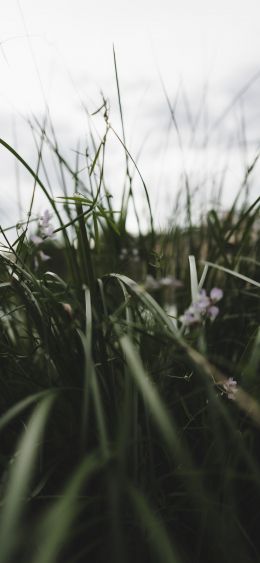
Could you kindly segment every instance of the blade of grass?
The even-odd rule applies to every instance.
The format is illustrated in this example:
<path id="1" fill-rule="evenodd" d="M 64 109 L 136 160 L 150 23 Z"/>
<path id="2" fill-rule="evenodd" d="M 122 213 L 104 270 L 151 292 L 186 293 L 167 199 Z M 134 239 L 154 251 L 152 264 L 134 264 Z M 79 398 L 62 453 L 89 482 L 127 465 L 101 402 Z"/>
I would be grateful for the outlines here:
<path id="1" fill-rule="evenodd" d="M 195 257 L 191 255 L 189 258 L 190 273 L 191 293 L 192 303 L 196 303 L 198 299 L 199 295 L 199 288 L 197 272 Z"/>
<path id="2" fill-rule="evenodd" d="M 48 391 L 43 391 L 29 396 L 17 403 L 1 416 L 0 421 L 0 432 L 11 422 L 22 412 L 25 410 L 35 402 L 37 402 L 37 401 L 45 396 L 50 394 L 50 391 L 46 390 Z"/>
<path id="3" fill-rule="evenodd" d="M 36 408 L 29 421 L 28 426 L 18 446 L 18 454 L 12 467 L 4 500 L 4 505 L 1 511 L 0 528 L 0 559 L 1 563 L 9 561 L 12 554 L 16 547 L 15 540 L 18 530 L 19 523 L 26 501 L 28 493 L 40 442 L 41 442 L 48 415 L 54 400 L 54 396 L 47 395 Z"/>
<path id="4" fill-rule="evenodd" d="M 202 261 L 202 263 L 209 267 L 211 267 L 229 274 L 250 284 L 260 288 L 260 283 L 236 271 L 208 261 Z"/>
<path id="5" fill-rule="evenodd" d="M 148 535 L 148 539 L 149 547 L 153 549 L 157 554 L 156 560 L 165 563 L 180 563 L 180 559 L 177 555 L 177 551 L 169 537 L 162 520 L 157 516 L 145 497 L 134 486 L 129 484 L 128 487 L 128 494 L 137 515 L 137 516 Z"/>
<path id="6" fill-rule="evenodd" d="M 61 550 L 68 539 L 72 526 L 75 521 L 80 509 L 77 499 L 81 489 L 102 466 L 102 463 L 96 451 L 88 456 L 81 462 L 71 478 L 61 497 L 47 513 L 41 522 L 39 528 L 38 536 L 39 540 L 37 549 L 38 553 L 33 559 L 34 563 L 55 563 L 58 559 Z"/>

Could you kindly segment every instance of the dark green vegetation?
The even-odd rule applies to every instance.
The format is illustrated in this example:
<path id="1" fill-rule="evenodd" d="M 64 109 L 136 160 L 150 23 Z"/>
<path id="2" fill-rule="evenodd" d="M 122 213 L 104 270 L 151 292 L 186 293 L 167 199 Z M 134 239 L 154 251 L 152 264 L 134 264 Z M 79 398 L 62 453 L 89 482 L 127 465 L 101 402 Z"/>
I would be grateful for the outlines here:
<path id="1" fill-rule="evenodd" d="M 86 156 L 88 179 L 86 186 L 80 179 L 78 165 L 72 170 L 62 156 L 54 136 L 39 128 L 39 166 L 35 173 L 5 141 L 0 142 L 34 178 L 35 188 L 45 192 L 52 218 L 45 214 L 38 226 L 38 239 L 29 238 L 33 201 L 28 219 L 15 242 L 9 244 L 8 231 L 2 232 L 2 251 L 0 255 L 0 350 L 1 458 L 0 563 L 79 563 L 87 561 L 125 563 L 134 561 L 172 563 L 246 563 L 259 561 L 260 483 L 259 460 L 260 392 L 259 271 L 260 265 L 259 202 L 237 201 L 224 216 L 212 209 L 202 225 L 193 226 L 189 188 L 187 184 L 186 222 L 179 226 L 176 219 L 170 232 L 154 233 L 152 215 L 148 235 L 131 236 L 125 231 L 129 202 L 134 203 L 131 170 L 137 169 L 126 150 L 126 182 L 120 211 L 116 214 L 104 181 L 104 158 L 107 135 L 112 132 L 104 105 L 106 131 L 98 147 L 92 138 L 92 158 Z M 179 318 L 203 288 L 209 293 L 215 286 L 224 290 L 219 313 L 213 322 L 204 316 L 201 321 L 185 328 Z M 44 169 L 41 159 L 44 141 L 51 146 L 61 174 L 70 173 L 73 185 L 70 197 L 64 182 L 64 198 L 54 200 L 42 180 Z M 230 377 L 239 384 L 230 400 L 226 385 Z M 166 311 L 165 304 L 174 306 L 175 321 Z M 140 179 L 149 206 L 146 184 Z"/>

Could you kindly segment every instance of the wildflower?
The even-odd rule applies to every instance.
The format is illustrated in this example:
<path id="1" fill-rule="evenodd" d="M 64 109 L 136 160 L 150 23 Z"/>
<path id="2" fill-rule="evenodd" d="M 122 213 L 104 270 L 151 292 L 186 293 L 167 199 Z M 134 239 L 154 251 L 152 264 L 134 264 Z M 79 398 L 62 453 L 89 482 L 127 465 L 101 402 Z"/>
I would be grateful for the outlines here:
<path id="1" fill-rule="evenodd" d="M 237 391 L 237 381 L 236 381 L 231 377 L 226 380 L 226 381 L 223 385 L 224 388 L 227 393 L 227 397 L 232 400 L 236 399 L 235 398 L 235 395 Z"/>
<path id="2" fill-rule="evenodd" d="M 206 292 L 205 290 L 201 290 L 198 300 L 193 304 L 196 310 L 202 314 L 206 313 L 207 309 L 210 305 L 210 300 L 208 296 L 207 297 Z"/>
<path id="3" fill-rule="evenodd" d="M 180 321 L 186 326 L 190 326 L 202 322 L 203 319 L 207 318 L 213 322 L 216 318 L 219 313 L 219 308 L 214 304 L 223 298 L 223 291 L 219 288 L 216 287 L 211 290 L 209 298 L 204 289 L 200 291 L 197 301 L 192 304 L 184 313 L 185 314 L 180 317 Z"/>
<path id="4" fill-rule="evenodd" d="M 52 215 L 48 210 L 45 210 L 43 214 L 38 222 L 38 234 L 31 236 L 31 240 L 36 248 L 40 246 L 47 238 L 54 238 L 54 227 L 50 223 Z M 39 266 L 39 262 L 45 262 L 51 258 L 41 250 L 37 249 L 36 257 L 34 259 L 35 267 L 37 270 Z"/>
<path id="5" fill-rule="evenodd" d="M 186 310 L 182 316 L 180 317 L 180 321 L 186 326 L 191 326 L 200 322 L 200 315 L 197 313 L 196 312 L 193 307 L 190 307 L 190 308 Z"/>
<path id="6" fill-rule="evenodd" d="M 48 210 L 45 210 L 38 223 L 38 234 L 34 235 L 31 236 L 31 240 L 35 246 L 39 246 L 46 238 L 53 238 L 54 234 L 54 228 L 52 224 L 50 222 L 52 215 Z"/>
<path id="7" fill-rule="evenodd" d="M 213 305 L 207 309 L 207 315 L 211 321 L 214 321 L 217 316 L 219 313 L 219 308 Z"/>
<path id="8" fill-rule="evenodd" d="M 210 294 L 210 298 L 213 303 L 215 303 L 222 299 L 223 295 L 223 291 L 219 288 L 215 287 L 211 290 Z"/>
<path id="9" fill-rule="evenodd" d="M 39 226 L 42 233 L 45 237 L 52 237 L 54 233 L 54 229 L 50 221 L 52 217 L 52 214 L 47 210 L 46 209 L 40 219 Z"/>

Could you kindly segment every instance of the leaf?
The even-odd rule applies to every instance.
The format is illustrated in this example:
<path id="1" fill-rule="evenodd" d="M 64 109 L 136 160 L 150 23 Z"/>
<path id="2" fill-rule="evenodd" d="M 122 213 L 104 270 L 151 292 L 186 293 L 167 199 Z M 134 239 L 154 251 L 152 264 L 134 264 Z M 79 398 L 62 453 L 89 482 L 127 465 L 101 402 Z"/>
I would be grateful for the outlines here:
<path id="1" fill-rule="evenodd" d="M 160 397 L 155 387 L 152 383 L 146 371 L 145 371 L 140 358 L 131 340 L 128 335 L 119 335 L 119 342 L 125 357 L 130 373 L 134 379 L 135 383 L 144 399 L 157 426 L 170 451 L 174 454 L 180 454 L 180 443 L 172 421 L 164 403 Z M 117 332 L 119 331 L 115 326 Z"/>
<path id="2" fill-rule="evenodd" d="M 191 255 L 189 257 L 190 275 L 191 291 L 192 303 L 196 303 L 198 299 L 199 295 L 199 289 L 197 271 L 195 257 Z"/>
<path id="3" fill-rule="evenodd" d="M 93 161 L 90 169 L 89 176 L 91 177 L 92 174 L 94 170 L 96 163 L 98 159 L 101 148 L 104 144 L 104 140 L 103 138 L 99 146 Z"/>
<path id="4" fill-rule="evenodd" d="M 60 551 L 67 539 L 70 531 L 79 511 L 78 496 L 82 487 L 102 465 L 102 462 L 95 452 L 86 457 L 80 464 L 63 492 L 60 498 L 47 513 L 41 522 L 39 528 L 38 555 L 33 558 L 34 563 L 56 563 Z"/>
<path id="5" fill-rule="evenodd" d="M 17 403 L 12 407 L 5 413 L 0 417 L 0 432 L 14 419 L 22 412 L 32 404 L 42 398 L 48 394 L 49 396 L 50 392 L 48 391 L 43 391 L 29 396 Z"/>
<path id="6" fill-rule="evenodd" d="M 43 434 L 44 429 L 50 409 L 53 403 L 54 399 L 53 395 L 48 394 L 35 409 L 29 421 L 28 426 L 21 439 L 18 445 L 18 453 L 12 466 L 0 518 L 0 559 L 1 563 L 9 561 L 12 554 L 15 549 L 15 539 L 18 532 L 19 524 L 27 498 L 36 460 Z"/>
<path id="7" fill-rule="evenodd" d="M 172 544 L 162 521 L 155 513 L 155 512 L 149 504 L 145 497 L 133 486 L 129 484 L 128 489 L 128 493 L 137 515 L 148 534 L 148 541 L 151 546 L 157 553 L 157 561 L 161 561 L 163 563 L 179 563 L 180 561 L 175 549 Z"/>
<path id="8" fill-rule="evenodd" d="M 260 287 L 260 283 L 253 279 L 246 276 L 235 271 L 216 264 L 206 261 L 201 262 L 206 265 L 217 269 L 221 271 L 225 272 L 253 285 L 257 287 Z"/>

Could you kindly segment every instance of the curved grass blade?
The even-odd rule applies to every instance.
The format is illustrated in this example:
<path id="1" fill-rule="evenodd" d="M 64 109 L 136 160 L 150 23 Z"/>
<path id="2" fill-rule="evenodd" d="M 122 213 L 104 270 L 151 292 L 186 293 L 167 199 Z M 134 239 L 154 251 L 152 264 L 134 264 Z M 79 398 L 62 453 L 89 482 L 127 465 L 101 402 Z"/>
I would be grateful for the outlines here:
<path id="1" fill-rule="evenodd" d="M 82 409 L 81 447 L 82 452 L 84 451 L 86 443 L 87 421 L 88 409 L 91 395 L 92 395 L 97 423 L 99 432 L 100 443 L 104 458 L 107 459 L 108 455 L 108 440 L 105 417 L 100 390 L 92 354 L 92 312 L 90 291 L 87 287 L 85 290 L 86 312 L 86 334 L 79 330 L 78 331 L 81 340 L 85 358 L 85 368 L 84 395 Z"/>
<path id="2" fill-rule="evenodd" d="M 204 263 L 205 265 L 219 270 L 229 274 L 253 285 L 260 288 L 260 283 L 255 280 L 228 268 L 226 268 L 217 264 L 207 261 L 203 261 L 203 265 Z"/>
<path id="3" fill-rule="evenodd" d="M 134 486 L 129 484 L 128 487 L 128 494 L 135 510 L 135 511 L 145 530 L 148 535 L 148 540 L 150 545 L 157 553 L 157 560 L 163 563 L 180 563 L 180 560 L 164 526 L 162 520 L 158 518 L 146 499 Z"/>
<path id="4" fill-rule="evenodd" d="M 35 409 L 29 421 L 28 426 L 18 445 L 18 454 L 13 465 L 11 470 L 0 518 L 0 562 L 5 563 L 10 560 L 11 555 L 15 549 L 15 539 L 18 532 L 19 523 L 27 498 L 35 464 L 39 446 L 41 442 L 45 426 L 49 412 L 54 400 L 54 396 L 47 395 Z"/>
<path id="5" fill-rule="evenodd" d="M 50 391 L 43 391 L 29 396 L 17 403 L 1 416 L 0 421 L 0 432 L 14 419 L 22 412 L 35 402 L 47 395 L 50 395 Z"/>
<path id="6" fill-rule="evenodd" d="M 47 513 L 41 523 L 39 530 L 39 544 L 38 555 L 33 558 L 33 563 L 55 563 L 59 555 L 61 549 L 68 538 L 70 530 L 78 514 L 79 510 L 78 496 L 82 487 L 102 465 L 102 461 L 96 453 L 92 453 L 81 462 L 59 500 L 58 499 Z"/>
<path id="7" fill-rule="evenodd" d="M 39 177 L 21 156 L 7 142 L 0 138 L 0 143 L 12 154 L 16 157 L 27 170 L 31 175 L 34 179 L 35 185 L 38 184 L 42 190 L 49 202 L 54 211 L 54 212 L 57 217 L 60 224 L 64 239 L 65 244 L 68 251 L 68 263 L 70 264 L 70 268 L 73 276 L 74 269 L 75 263 L 73 266 L 73 260 L 72 256 L 70 243 L 69 238 L 60 214 L 56 206 L 54 201 L 50 195 L 49 195 L 48 191 L 42 182 Z"/>
<path id="8" fill-rule="evenodd" d="M 163 328 L 165 333 L 172 336 L 173 335 L 179 341 L 179 334 L 177 330 L 169 317 L 152 296 L 145 291 L 142 287 L 132 280 L 126 276 L 120 274 L 112 273 L 103 277 L 106 279 L 116 279 L 124 284 L 130 294 L 134 294 L 142 303 L 146 307 L 147 307 L 156 318 L 158 324 Z"/>

